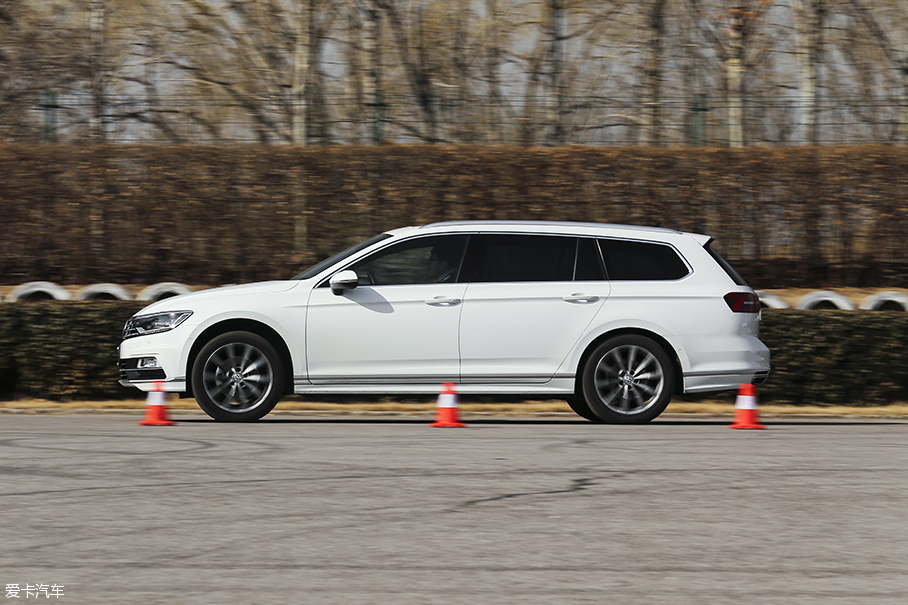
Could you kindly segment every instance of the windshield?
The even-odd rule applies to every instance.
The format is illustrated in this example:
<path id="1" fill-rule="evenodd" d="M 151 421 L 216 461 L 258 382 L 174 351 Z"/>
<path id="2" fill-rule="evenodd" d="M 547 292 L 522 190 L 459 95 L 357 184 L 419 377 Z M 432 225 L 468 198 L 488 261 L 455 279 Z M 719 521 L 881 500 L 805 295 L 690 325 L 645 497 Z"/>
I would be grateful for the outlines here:
<path id="1" fill-rule="evenodd" d="M 304 280 L 315 276 L 330 266 L 341 261 L 378 242 L 391 237 L 390 234 L 385 233 L 373 237 L 331 257 L 322 261 L 293 278 L 297 280 Z"/>

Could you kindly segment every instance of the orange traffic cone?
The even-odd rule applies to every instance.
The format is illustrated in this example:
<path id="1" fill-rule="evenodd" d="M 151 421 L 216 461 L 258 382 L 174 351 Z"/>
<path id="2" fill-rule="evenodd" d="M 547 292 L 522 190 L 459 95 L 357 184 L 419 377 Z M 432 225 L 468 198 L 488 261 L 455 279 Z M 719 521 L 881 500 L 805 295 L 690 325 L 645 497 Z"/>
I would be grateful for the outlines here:
<path id="1" fill-rule="evenodd" d="M 735 411 L 734 422 L 728 427 L 735 429 L 763 429 L 767 428 L 759 423 L 758 406 L 755 387 L 751 384 L 740 384 L 739 390 L 735 405 Z"/>
<path id="2" fill-rule="evenodd" d="M 166 426 L 176 424 L 169 419 L 166 401 L 166 394 L 163 390 L 163 385 L 162 381 L 155 381 L 153 389 L 148 393 L 145 416 L 143 420 L 137 423 L 145 426 L 154 425 Z"/>
<path id="3" fill-rule="evenodd" d="M 458 413 L 458 402 L 454 383 L 449 382 L 442 385 L 442 390 L 438 396 L 435 422 L 431 423 L 431 427 L 465 427 L 466 425 L 459 422 Z"/>

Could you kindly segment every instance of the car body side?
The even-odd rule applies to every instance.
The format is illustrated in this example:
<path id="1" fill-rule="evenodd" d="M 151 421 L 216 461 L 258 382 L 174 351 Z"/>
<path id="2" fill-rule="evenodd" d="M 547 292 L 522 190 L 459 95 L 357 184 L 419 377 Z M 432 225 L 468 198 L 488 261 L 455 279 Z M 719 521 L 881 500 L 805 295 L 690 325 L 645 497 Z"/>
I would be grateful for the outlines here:
<path id="1" fill-rule="evenodd" d="M 749 287 L 736 284 L 704 249 L 708 237 L 662 229 L 625 228 L 617 226 L 546 223 L 543 227 L 548 234 L 578 237 L 621 238 L 671 245 L 691 267 L 689 274 L 677 281 L 630 281 L 576 282 L 578 292 L 588 285 L 605 293 L 603 301 L 551 378 L 543 382 L 472 381 L 453 376 L 463 394 L 493 394 L 569 396 L 577 391 L 578 376 L 591 349 L 609 337 L 621 334 L 647 335 L 665 347 L 677 369 L 674 391 L 697 392 L 735 388 L 739 383 L 764 381 L 769 372 L 769 351 L 758 338 L 759 314 L 730 313 L 722 297 L 730 291 L 753 292 Z M 470 224 L 450 223 L 421 228 L 413 227 L 391 231 L 392 237 L 369 246 L 310 278 L 223 287 L 167 299 L 148 306 L 136 315 L 175 310 L 193 311 L 191 316 L 172 331 L 123 340 L 119 359 L 156 357 L 165 373 L 164 390 L 191 395 L 190 376 L 194 359 L 202 344 L 214 335 L 238 328 L 253 332 L 271 341 L 289 366 L 283 390 L 300 394 L 357 393 L 437 393 L 438 382 L 346 382 L 315 384 L 310 380 L 307 355 L 307 315 L 311 294 L 334 274 L 377 250 L 409 238 L 446 233 L 476 233 Z M 500 223 L 482 228 L 502 233 L 539 233 L 540 225 Z M 150 391 L 153 380 L 125 380 L 121 383 Z M 471 284 L 466 284 L 465 304 L 469 304 Z M 356 346 L 355 342 L 337 342 L 337 347 Z"/>

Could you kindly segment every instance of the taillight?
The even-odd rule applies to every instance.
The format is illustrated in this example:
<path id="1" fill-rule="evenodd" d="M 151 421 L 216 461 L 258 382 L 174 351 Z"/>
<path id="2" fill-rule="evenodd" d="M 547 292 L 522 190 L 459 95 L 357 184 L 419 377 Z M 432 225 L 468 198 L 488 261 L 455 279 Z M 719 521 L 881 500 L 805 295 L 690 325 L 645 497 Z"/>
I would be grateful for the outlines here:
<path id="1" fill-rule="evenodd" d="M 758 313 L 761 309 L 759 298 L 756 294 L 747 292 L 733 292 L 725 295 L 724 300 L 732 311 L 738 313 Z"/>

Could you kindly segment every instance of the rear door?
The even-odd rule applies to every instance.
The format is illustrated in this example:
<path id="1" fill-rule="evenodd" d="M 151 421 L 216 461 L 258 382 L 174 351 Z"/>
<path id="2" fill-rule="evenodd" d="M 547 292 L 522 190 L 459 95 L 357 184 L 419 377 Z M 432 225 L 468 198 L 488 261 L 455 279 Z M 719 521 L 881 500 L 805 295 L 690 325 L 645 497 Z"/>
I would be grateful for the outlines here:
<path id="1" fill-rule="evenodd" d="M 508 384 L 544 383 L 551 379 L 609 295 L 609 284 L 606 279 L 595 239 L 555 235 L 514 234 L 485 234 L 472 237 L 461 279 L 469 282 L 464 298 L 460 329 L 461 379 L 463 383 Z"/>

